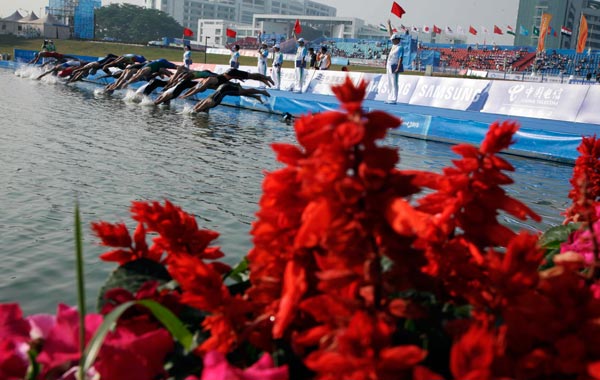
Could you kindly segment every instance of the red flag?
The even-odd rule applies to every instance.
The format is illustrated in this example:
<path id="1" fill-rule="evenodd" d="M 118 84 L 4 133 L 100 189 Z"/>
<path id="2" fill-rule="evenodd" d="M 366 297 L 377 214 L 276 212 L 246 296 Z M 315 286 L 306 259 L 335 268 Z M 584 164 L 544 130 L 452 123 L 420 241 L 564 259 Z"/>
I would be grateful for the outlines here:
<path id="1" fill-rule="evenodd" d="M 588 36 L 588 24 L 586 19 L 584 15 L 582 14 L 581 16 L 579 28 L 578 38 L 576 48 L 576 52 L 579 53 L 583 53 L 586 43 Z"/>
<path id="2" fill-rule="evenodd" d="M 470 26 L 469 29 L 469 33 L 474 34 L 472 35 L 477 35 L 477 31 L 474 27 Z"/>
<path id="3" fill-rule="evenodd" d="M 236 38 L 237 32 L 234 30 L 227 28 L 226 31 L 226 36 L 232 38 Z"/>
<path id="4" fill-rule="evenodd" d="M 442 32 L 441 28 L 437 27 L 439 26 L 434 25 L 433 28 L 433 32 L 436 34 L 441 34 Z"/>
<path id="5" fill-rule="evenodd" d="M 502 30 L 498 27 L 498 26 L 494 25 L 494 32 L 493 30 L 494 34 L 504 35 L 503 34 Z"/>
<path id="6" fill-rule="evenodd" d="M 192 30 L 188 28 L 184 28 L 183 33 L 184 36 L 187 37 L 192 37 L 194 34 Z"/>
<path id="7" fill-rule="evenodd" d="M 406 13 L 402 7 L 397 3 L 394 1 L 392 5 L 391 12 L 393 14 L 399 17 L 399 18 L 403 17 L 401 16 Z"/>
<path id="8" fill-rule="evenodd" d="M 297 35 L 301 33 L 302 31 L 302 27 L 301 27 L 299 19 L 297 19 L 295 23 L 294 29 L 294 33 Z"/>

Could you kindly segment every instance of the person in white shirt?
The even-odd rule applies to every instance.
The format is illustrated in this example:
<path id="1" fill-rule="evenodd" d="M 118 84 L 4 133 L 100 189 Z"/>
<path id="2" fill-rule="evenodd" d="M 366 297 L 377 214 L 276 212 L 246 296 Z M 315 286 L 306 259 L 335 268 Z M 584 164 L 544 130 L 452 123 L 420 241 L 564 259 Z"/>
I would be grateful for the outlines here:
<path id="1" fill-rule="evenodd" d="M 273 48 L 274 49 L 272 67 L 272 77 L 274 81 L 274 89 L 279 90 L 281 85 L 281 70 L 283 63 L 283 53 L 281 53 L 279 44 L 275 44 Z"/>
<path id="2" fill-rule="evenodd" d="M 298 38 L 297 41 L 298 45 L 295 58 L 295 80 L 294 91 L 300 93 L 302 92 L 305 73 L 306 59 L 308 52 L 303 38 Z"/>
<path id="3" fill-rule="evenodd" d="M 188 69 L 189 69 L 192 63 L 191 52 L 191 46 L 189 45 L 185 45 L 184 49 L 183 58 L 184 66 Z"/>
<path id="4" fill-rule="evenodd" d="M 258 60 L 257 65 L 258 73 L 266 76 L 267 68 L 267 61 L 269 53 L 268 46 L 266 42 L 262 42 L 261 46 L 258 50 Z"/>
<path id="5" fill-rule="evenodd" d="M 392 46 L 388 54 L 386 66 L 386 72 L 388 79 L 388 88 L 389 94 L 386 103 L 390 104 L 394 104 L 397 102 L 398 88 L 398 79 L 399 75 L 403 70 L 403 60 L 404 50 L 401 44 L 401 37 L 399 33 L 393 33 L 390 20 L 388 20 L 388 30 L 390 34 L 390 39 L 392 42 Z"/>
<path id="6" fill-rule="evenodd" d="M 238 69 L 239 67 L 239 59 L 240 55 L 239 50 L 240 50 L 240 46 L 236 44 L 233 48 L 231 54 L 230 60 L 229 63 L 231 68 Z"/>
<path id="7" fill-rule="evenodd" d="M 330 68 L 331 62 L 331 56 L 329 52 L 328 53 L 327 48 L 326 46 L 322 46 L 320 51 L 317 57 L 318 66 L 319 70 L 327 70 Z"/>

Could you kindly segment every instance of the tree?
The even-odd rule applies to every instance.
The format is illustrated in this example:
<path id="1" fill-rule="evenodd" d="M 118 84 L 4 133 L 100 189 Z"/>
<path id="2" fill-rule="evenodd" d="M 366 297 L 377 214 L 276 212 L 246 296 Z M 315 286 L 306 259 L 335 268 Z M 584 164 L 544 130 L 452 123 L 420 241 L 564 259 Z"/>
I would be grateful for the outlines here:
<path id="1" fill-rule="evenodd" d="M 144 43 L 164 37 L 178 37 L 182 35 L 183 27 L 174 19 L 166 13 L 155 9 L 151 9 L 125 3 L 126 4 L 113 4 L 99 8 L 95 12 L 95 21 L 96 37 L 100 39 L 109 38 L 125 42 Z"/>

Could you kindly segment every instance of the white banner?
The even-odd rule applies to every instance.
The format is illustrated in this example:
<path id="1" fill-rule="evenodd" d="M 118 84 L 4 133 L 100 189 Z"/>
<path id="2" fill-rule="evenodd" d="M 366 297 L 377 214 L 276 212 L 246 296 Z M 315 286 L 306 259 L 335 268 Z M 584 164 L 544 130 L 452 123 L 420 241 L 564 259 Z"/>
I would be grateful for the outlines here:
<path id="1" fill-rule="evenodd" d="M 540 83 L 519 83 L 504 81 L 494 81 L 489 91 L 489 96 L 481 112 L 518 116 L 569 121 L 575 121 L 578 112 L 586 95 L 588 87 L 575 85 Z"/>
<path id="2" fill-rule="evenodd" d="M 486 89 L 491 81 L 487 80 L 452 78 L 420 77 L 418 84 L 408 104 L 459 110 L 467 110 L 474 104 L 480 102 L 480 96 Z"/>
<path id="3" fill-rule="evenodd" d="M 600 124 L 600 111 L 597 109 L 600 105 L 600 86 L 584 86 L 588 88 L 587 96 L 586 96 L 576 117 L 576 121 L 586 123 Z"/>
<path id="4" fill-rule="evenodd" d="M 419 81 L 420 77 L 412 75 L 400 75 L 398 85 L 399 89 L 397 99 L 397 103 L 408 103 L 412 96 Z M 375 100 L 386 101 L 388 98 L 389 90 L 389 86 L 387 74 L 382 74 L 379 78 L 379 82 L 377 94 L 375 97 Z"/>

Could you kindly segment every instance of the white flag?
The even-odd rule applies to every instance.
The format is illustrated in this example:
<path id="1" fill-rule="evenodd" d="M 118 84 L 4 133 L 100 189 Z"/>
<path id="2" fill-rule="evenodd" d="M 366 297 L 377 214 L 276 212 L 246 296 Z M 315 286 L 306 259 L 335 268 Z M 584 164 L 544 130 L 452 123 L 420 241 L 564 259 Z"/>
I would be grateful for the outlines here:
<path id="1" fill-rule="evenodd" d="M 487 34 L 488 33 L 488 29 L 486 27 L 482 26 L 481 25 L 481 30 L 482 32 Z"/>

